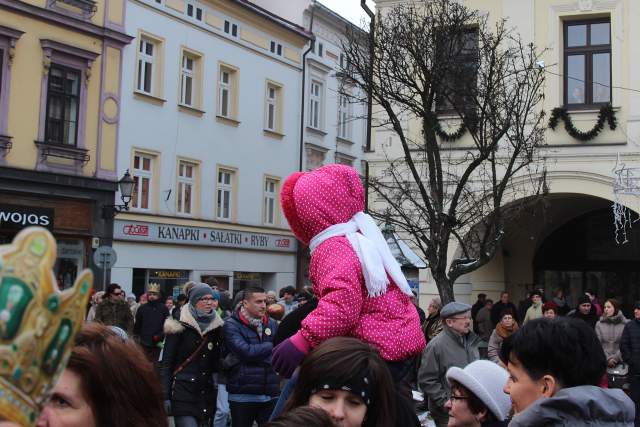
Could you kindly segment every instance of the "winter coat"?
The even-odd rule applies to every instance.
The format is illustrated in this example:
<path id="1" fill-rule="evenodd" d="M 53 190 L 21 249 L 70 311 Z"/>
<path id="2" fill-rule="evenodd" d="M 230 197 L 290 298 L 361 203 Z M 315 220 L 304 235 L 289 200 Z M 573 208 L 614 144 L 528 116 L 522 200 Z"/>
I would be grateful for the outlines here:
<path id="1" fill-rule="evenodd" d="M 423 331 L 427 342 L 431 340 L 441 332 L 443 328 L 443 323 L 439 312 L 434 316 L 427 317 L 423 327 Z"/>
<path id="2" fill-rule="evenodd" d="M 108 325 L 116 326 L 124 330 L 128 334 L 132 334 L 133 324 L 133 318 L 129 306 L 126 302 L 118 300 L 114 301 L 109 297 L 105 297 L 96 307 L 94 320 L 103 324 Z"/>
<path id="3" fill-rule="evenodd" d="M 599 387 L 587 385 L 561 389 L 553 397 L 538 399 L 523 411 L 515 415 L 509 423 L 509 427 L 561 427 L 597 426 L 602 427 L 632 427 L 634 423 L 635 406 L 632 400 L 620 389 L 604 389 Z"/>
<path id="4" fill-rule="evenodd" d="M 527 310 L 523 320 L 523 324 L 531 320 L 532 320 L 543 317 L 542 308 L 542 303 L 538 304 L 539 305 L 532 304 Z"/>
<path id="5" fill-rule="evenodd" d="M 312 298 L 310 301 L 298 307 L 298 308 L 282 319 L 278 326 L 277 332 L 274 334 L 273 343 L 274 347 L 281 343 L 283 341 L 292 336 L 300 330 L 302 322 L 311 312 L 317 308 L 318 302 L 316 298 Z"/>
<path id="6" fill-rule="evenodd" d="M 602 316 L 600 320 L 597 323 L 595 329 L 596 334 L 602 345 L 607 360 L 612 359 L 617 363 L 622 362 L 622 357 L 620 351 L 620 343 L 624 326 L 628 321 L 620 310 L 618 313 L 611 317 Z"/>
<path id="7" fill-rule="evenodd" d="M 491 314 L 490 310 L 484 307 L 479 310 L 477 316 L 476 314 L 476 319 L 478 334 L 484 341 L 488 341 L 492 330 L 493 330 L 493 326 L 491 318 Z"/>
<path id="8" fill-rule="evenodd" d="M 520 324 L 518 313 L 519 313 L 516 307 L 513 303 L 509 302 L 505 304 L 501 301 L 497 301 L 493 306 L 491 312 L 491 318 L 494 328 L 500 320 L 503 310 L 508 309 L 512 310 L 515 320 Z"/>
<path id="9" fill-rule="evenodd" d="M 204 419 L 212 417 L 215 413 L 217 394 L 216 388 L 213 378 L 213 374 L 218 371 L 222 338 L 222 327 L 224 323 L 219 316 L 215 317 L 206 329 L 202 332 L 187 304 L 182 307 L 179 322 L 172 317 L 168 317 L 164 324 L 164 332 L 166 336 L 161 363 L 160 374 L 165 400 L 171 400 L 172 416 L 192 416 Z M 174 376 L 174 372 L 191 356 L 195 353 L 204 339 L 205 343 L 201 349 L 184 368 Z"/>
<path id="10" fill-rule="evenodd" d="M 161 301 L 157 300 L 146 303 L 140 306 L 136 314 L 136 318 L 134 328 L 134 335 L 137 337 L 140 344 L 146 347 L 153 347 L 163 340 L 164 336 L 163 329 L 165 321 L 169 316 L 169 312 L 166 306 Z"/>
<path id="11" fill-rule="evenodd" d="M 266 316 L 263 321 L 263 332 L 261 337 L 253 326 L 237 311 L 225 323 L 223 329 L 226 348 L 228 352 L 223 362 L 227 380 L 227 391 L 231 394 L 267 395 L 276 398 L 279 394 L 279 377 L 273 369 L 271 363 L 271 358 L 273 346 L 273 339 L 278 326 L 276 321 Z"/>
<path id="12" fill-rule="evenodd" d="M 302 323 L 300 336 L 305 339 L 311 348 L 332 337 L 349 336 L 357 338 L 375 347 L 385 361 L 400 361 L 409 359 L 421 353 L 426 344 L 417 313 L 408 295 L 404 294 L 389 276 L 390 282 L 385 293 L 371 298 L 367 292 L 360 262 L 346 236 L 336 236 L 326 240 L 316 247 L 311 256 L 309 274 L 315 295 L 319 298 L 318 308 L 308 315 Z M 364 190 L 359 176 L 353 168 L 335 164 L 322 167 L 311 172 L 294 174 L 287 178 L 281 192 L 281 204 L 291 229 L 303 244 L 308 245 L 313 237 L 333 225 L 350 221 L 355 214 L 364 210 Z"/>
<path id="13" fill-rule="evenodd" d="M 500 360 L 499 355 L 502 344 L 505 338 L 506 338 L 517 331 L 518 327 L 517 323 L 514 323 L 511 330 L 507 330 L 500 322 L 493 331 L 489 339 L 488 346 L 488 350 L 487 354 L 489 359 L 495 363 L 499 363 Z"/>
<path id="14" fill-rule="evenodd" d="M 464 338 L 449 328 L 445 326 L 442 332 L 429 342 L 422 356 L 421 365 L 418 375 L 418 385 L 428 399 L 430 408 L 435 407 L 442 409 L 450 394 L 449 384 L 445 376 L 448 369 L 453 366 L 463 368 L 470 363 L 479 359 L 479 346 L 482 340 L 475 333 L 471 332 Z"/>
<path id="15" fill-rule="evenodd" d="M 629 365 L 630 373 L 636 376 L 640 376 L 640 320 L 634 319 L 628 322 L 624 327 L 621 338 L 620 345 L 620 350 L 623 361 Z"/>
<path id="16" fill-rule="evenodd" d="M 585 321 L 591 328 L 595 328 L 595 326 L 598 320 L 598 317 L 593 309 L 592 310 L 589 314 L 585 315 L 580 312 L 579 308 L 576 308 L 576 309 L 570 312 L 567 316 Z"/>

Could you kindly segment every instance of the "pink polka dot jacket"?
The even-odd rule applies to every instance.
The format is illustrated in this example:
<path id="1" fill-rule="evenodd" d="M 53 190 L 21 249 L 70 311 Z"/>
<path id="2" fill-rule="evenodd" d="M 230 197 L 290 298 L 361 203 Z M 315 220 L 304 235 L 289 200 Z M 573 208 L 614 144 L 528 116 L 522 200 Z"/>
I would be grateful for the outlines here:
<path id="1" fill-rule="evenodd" d="M 390 283 L 385 294 L 369 298 L 358 257 L 345 236 L 328 238 L 316 248 L 311 256 L 309 273 L 314 291 L 319 299 L 318 307 L 303 321 L 301 330 L 292 338 L 297 347 L 305 352 L 330 338 L 338 336 L 350 336 L 358 338 L 376 348 L 386 361 L 401 361 L 421 353 L 425 346 L 425 339 L 421 329 L 417 312 L 407 295 L 403 293 L 389 276 Z M 327 165 L 311 172 L 291 174 L 286 180 L 281 191 L 281 205 L 290 226 L 296 237 L 307 246 L 313 237 L 332 225 L 349 221 L 354 214 L 364 210 L 364 189 L 357 173 L 353 168 L 341 165 Z"/>

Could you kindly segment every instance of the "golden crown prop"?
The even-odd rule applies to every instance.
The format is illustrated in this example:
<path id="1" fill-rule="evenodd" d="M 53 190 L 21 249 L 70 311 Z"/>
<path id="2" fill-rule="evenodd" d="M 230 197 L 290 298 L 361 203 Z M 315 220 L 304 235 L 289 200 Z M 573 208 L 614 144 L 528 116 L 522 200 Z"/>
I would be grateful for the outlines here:
<path id="1" fill-rule="evenodd" d="M 93 277 L 88 269 L 80 273 L 73 287 L 61 292 L 58 288 L 52 269 L 57 255 L 56 243 L 50 232 L 43 228 L 31 227 L 20 232 L 10 244 L 0 246 L 0 419 L 7 419 L 25 426 L 35 425 L 40 411 L 47 401 L 56 382 L 66 365 L 76 336 L 83 324 L 87 303 L 91 292 Z"/>
<path id="2" fill-rule="evenodd" d="M 161 292 L 161 287 L 159 283 L 149 283 L 147 288 L 147 292 L 151 292 L 160 294 Z"/>

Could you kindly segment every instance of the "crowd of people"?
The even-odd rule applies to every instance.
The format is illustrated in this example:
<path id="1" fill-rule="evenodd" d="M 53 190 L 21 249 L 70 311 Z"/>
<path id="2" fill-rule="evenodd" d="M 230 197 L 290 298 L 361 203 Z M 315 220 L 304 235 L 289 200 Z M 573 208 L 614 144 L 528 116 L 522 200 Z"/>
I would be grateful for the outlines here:
<path id="1" fill-rule="evenodd" d="M 40 427 L 164 426 L 189 427 L 287 427 L 291 426 L 382 427 L 420 427 L 410 389 L 415 385 L 423 392 L 430 414 L 438 427 L 551 426 L 633 426 L 640 400 L 640 301 L 635 306 L 631 322 L 623 316 L 618 302 L 609 298 L 601 307 L 594 292 L 587 292 L 571 312 L 561 291 L 545 302 L 541 291 L 534 291 L 517 308 L 505 291 L 495 303 L 480 294 L 475 305 L 432 299 L 425 314 L 418 306 L 418 301 L 374 220 L 364 212 L 364 189 L 355 169 L 340 165 L 330 165 L 305 173 L 295 173 L 287 178 L 281 189 L 281 207 L 294 234 L 311 252 L 309 278 L 314 287 L 299 290 L 288 285 L 277 293 L 250 286 L 232 296 L 214 281 L 185 283 L 180 295 L 162 295 L 159 285 L 151 283 L 138 301 L 116 284 L 110 284 L 103 294 L 96 293 L 87 314 L 88 321 L 75 340 L 70 357 L 36 423 Z M 629 378 L 631 400 L 622 388 Z"/>

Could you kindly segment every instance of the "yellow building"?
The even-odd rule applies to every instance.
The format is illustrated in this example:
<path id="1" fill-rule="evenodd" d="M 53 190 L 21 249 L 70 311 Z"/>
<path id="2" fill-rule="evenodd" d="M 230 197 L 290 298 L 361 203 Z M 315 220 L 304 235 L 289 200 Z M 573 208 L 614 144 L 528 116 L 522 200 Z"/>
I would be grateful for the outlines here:
<path id="1" fill-rule="evenodd" d="M 70 287 L 78 271 L 86 267 L 96 268 L 91 259 L 92 247 L 111 243 L 113 219 L 104 206 L 113 204 L 118 178 L 124 171 L 116 171 L 116 152 L 119 117 L 122 49 L 133 39 L 124 33 L 125 0 L 0 0 L 0 244 L 10 240 L 18 230 L 30 225 L 40 225 L 51 229 L 58 242 L 57 278 L 61 287 Z M 103 286 L 98 278 L 97 287 Z"/>
<path id="2" fill-rule="evenodd" d="M 600 298 L 615 297 L 622 300 L 626 308 L 640 297 L 640 263 L 640 222 L 626 227 L 626 238 L 622 228 L 615 229 L 612 205 L 615 200 L 630 209 L 631 219 L 635 219 L 640 211 L 640 196 L 614 194 L 615 171 L 623 164 L 634 178 L 626 183 L 640 193 L 640 46 L 640 2 L 635 0 L 468 0 L 464 5 L 479 10 L 493 22 L 506 17 L 509 27 L 514 27 L 524 40 L 546 49 L 543 65 L 546 71 L 544 110 L 550 112 L 557 107 L 565 107 L 577 130 L 588 131 L 595 126 L 601 105 L 611 103 L 618 125 L 615 131 L 606 126 L 598 136 L 588 141 L 580 141 L 566 132 L 563 121 L 555 130 L 547 129 L 541 154 L 547 174 L 549 195 L 542 205 L 535 205 L 507 224 L 501 249 L 489 264 L 459 279 L 453 288 L 458 300 L 474 302 L 478 293 L 485 293 L 495 300 L 505 288 L 515 301 L 522 299 L 526 291 L 536 287 L 544 288 L 547 298 L 553 297 L 559 288 L 568 298 L 568 305 L 575 305 L 578 296 L 587 290 L 595 291 Z M 380 172 L 385 166 L 384 152 L 394 152 L 393 137 L 388 131 L 376 130 L 374 134 L 376 152 L 369 159 L 372 170 Z M 438 291 L 427 269 L 421 273 L 421 302 L 424 306 Z M 383 13 L 398 1 L 376 0 L 377 7 Z M 449 260 L 461 257 L 457 244 L 451 243 Z"/>

